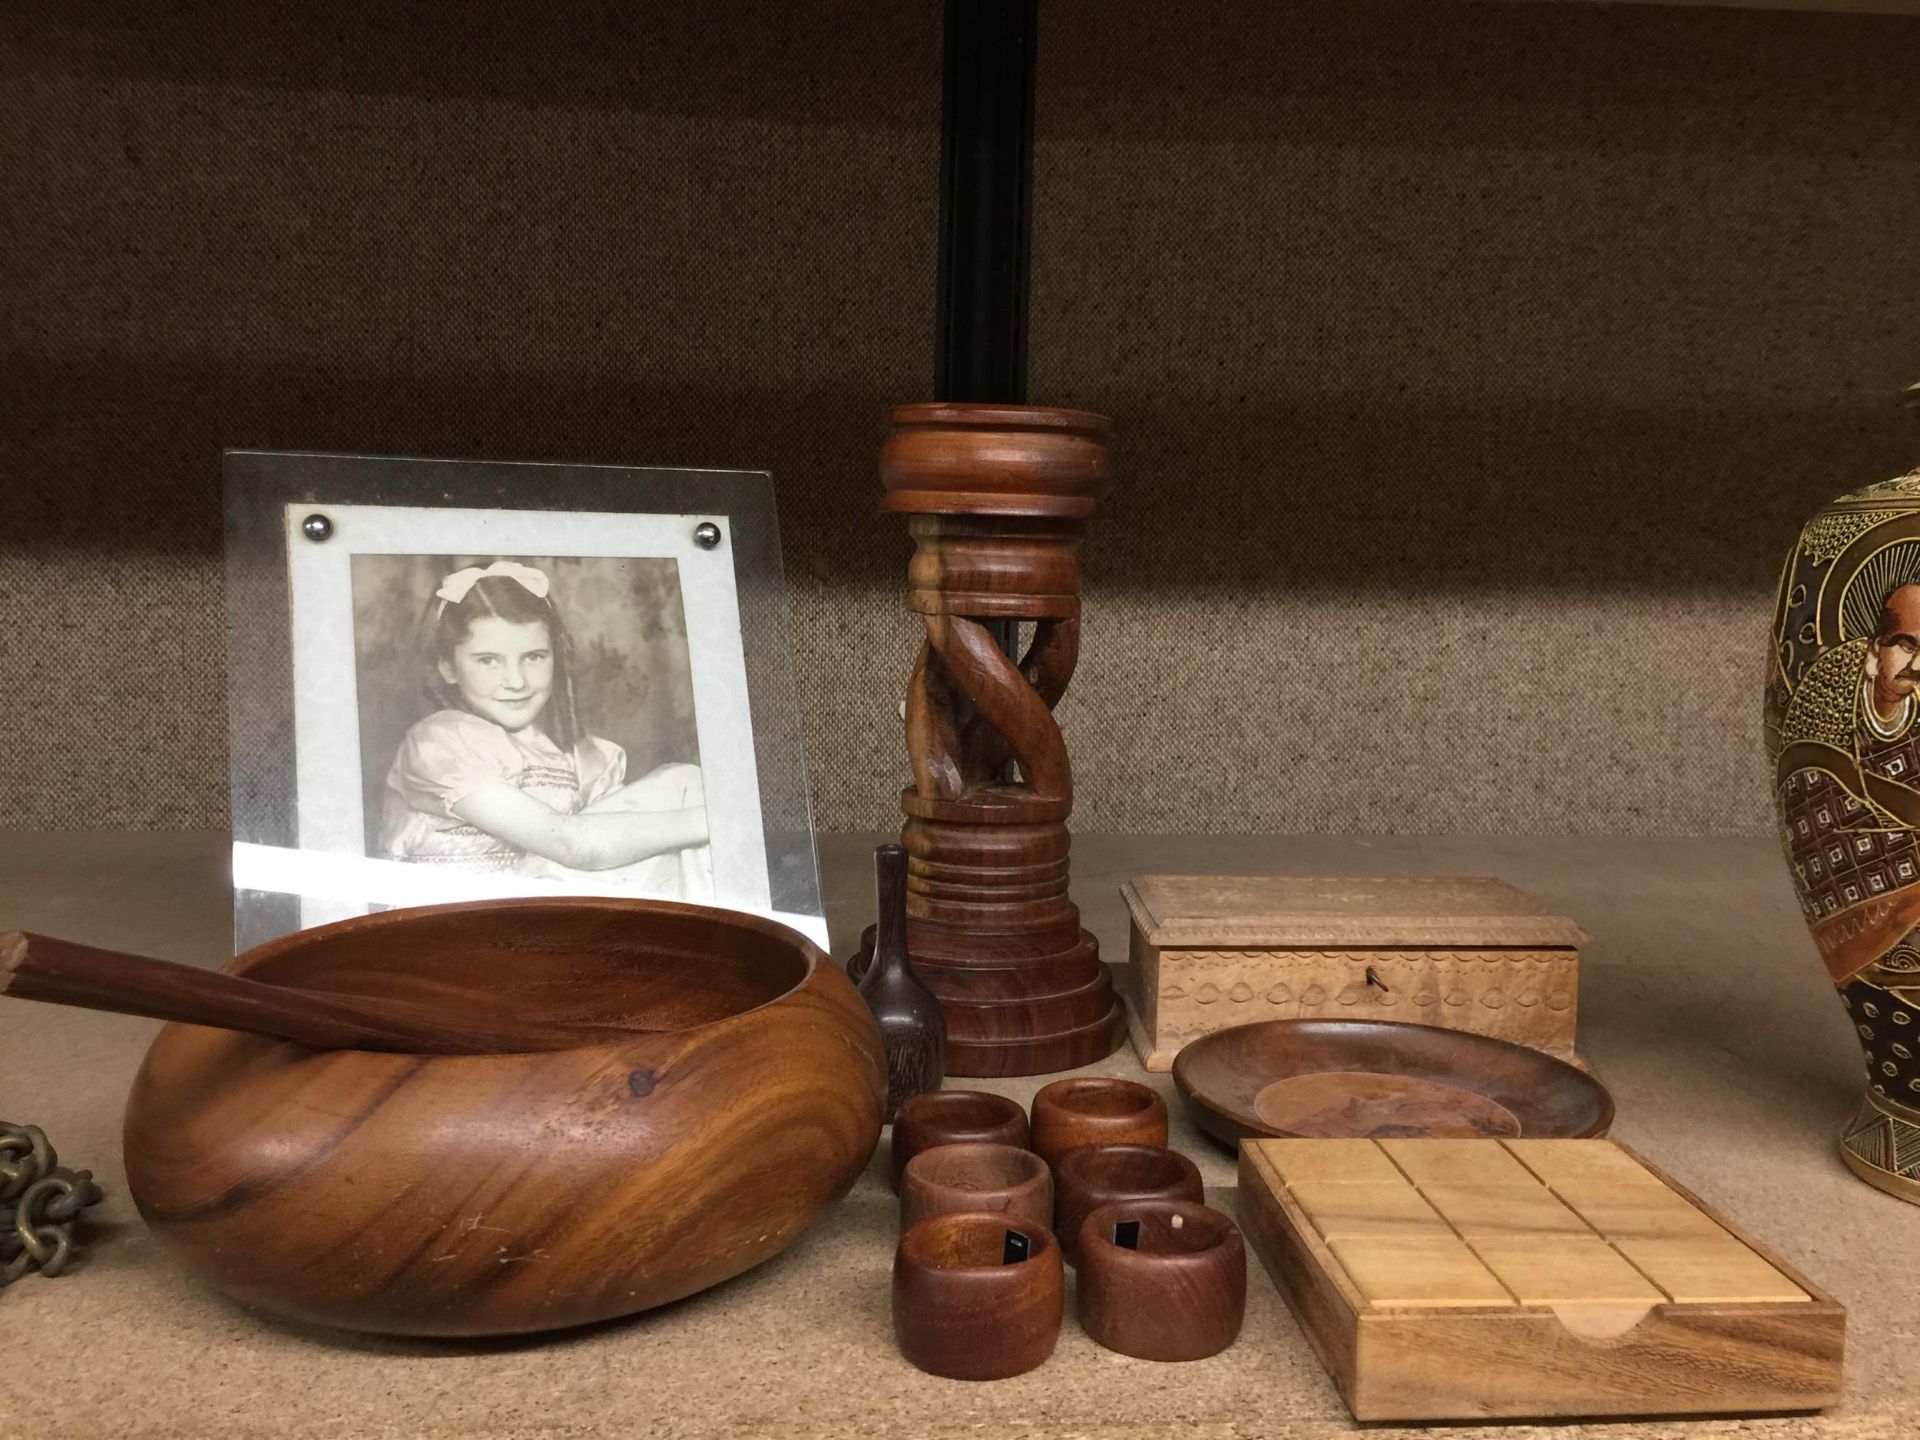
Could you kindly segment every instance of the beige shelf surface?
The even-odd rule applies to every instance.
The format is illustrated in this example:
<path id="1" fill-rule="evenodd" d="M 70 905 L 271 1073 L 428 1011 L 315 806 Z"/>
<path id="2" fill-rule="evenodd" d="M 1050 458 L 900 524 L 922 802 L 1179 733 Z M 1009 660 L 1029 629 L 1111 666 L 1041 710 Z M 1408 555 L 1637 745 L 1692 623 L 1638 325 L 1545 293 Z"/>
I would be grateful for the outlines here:
<path id="1" fill-rule="evenodd" d="M 119 1108 L 154 1024 L 0 1001 L 0 1117 L 44 1125 L 69 1163 L 94 1169 L 109 1189 L 84 1266 L 56 1282 L 33 1277 L 0 1294 L 0 1432 L 34 1437 L 311 1436 L 1043 1436 L 1319 1437 L 1356 1433 L 1326 1376 L 1263 1274 L 1254 1274 L 1243 1338 L 1220 1357 L 1160 1367 L 1100 1350 L 1069 1315 L 1053 1360 L 1027 1377 L 981 1386 L 936 1380 L 910 1368 L 892 1347 L 886 1299 L 895 1212 L 879 1156 L 845 1201 L 781 1257 L 729 1284 L 651 1315 L 536 1342 L 472 1345 L 341 1337 L 260 1319 L 191 1281 L 156 1249 L 127 1200 L 119 1161 Z M 1836 1294 L 1850 1309 L 1846 1404 L 1823 1415 L 1724 1421 L 1502 1427 L 1500 1436 L 1887 1440 L 1920 1434 L 1920 1211 L 1861 1185 L 1839 1163 L 1834 1142 L 1863 1081 L 1850 1030 L 1801 928 L 1776 848 L 1761 839 L 1414 838 L 1077 836 L 1075 894 L 1109 958 L 1127 953 L 1120 881 L 1141 873 L 1493 874 L 1522 886 L 1593 933 L 1582 963 L 1581 1051 L 1618 1098 L 1616 1134 Z M 24 927 L 205 964 L 224 955 L 229 922 L 222 840 L 216 835 L 0 835 L 0 928 Z M 869 836 L 825 837 L 823 869 L 837 951 L 844 955 L 870 907 Z M 1213 1201 L 1233 1209 L 1233 1158 L 1186 1124 L 1175 1101 L 1175 1143 L 1200 1162 Z M 1175 1099 L 1169 1076 L 1144 1077 L 1126 1048 L 1093 1070 L 1147 1079 Z M 957 1082 L 1026 1097 L 1041 1081 Z M 1368 1431 L 1444 1438 L 1464 1430 Z"/>

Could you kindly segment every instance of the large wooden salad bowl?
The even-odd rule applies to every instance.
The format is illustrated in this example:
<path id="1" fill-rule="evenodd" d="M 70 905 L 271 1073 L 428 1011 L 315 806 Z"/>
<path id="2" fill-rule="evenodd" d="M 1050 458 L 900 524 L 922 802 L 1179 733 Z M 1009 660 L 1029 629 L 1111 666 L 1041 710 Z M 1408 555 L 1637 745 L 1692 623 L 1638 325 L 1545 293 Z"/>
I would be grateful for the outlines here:
<path id="1" fill-rule="evenodd" d="M 230 971 L 303 989 L 437 1006 L 451 1017 L 493 1013 L 636 1032 L 537 1053 L 449 1056 L 315 1049 L 207 1027 L 170 1024 L 157 1035 L 129 1096 L 125 1142 L 129 1188 L 150 1228 L 193 1273 L 243 1303 L 302 1321 L 376 1332 L 463 1336 L 532 1332 L 605 1319 L 657 1306 L 730 1278 L 778 1253 L 863 1170 L 879 1137 L 885 1070 L 876 1027 L 850 983 L 821 951 L 784 926 L 734 913 L 662 902 L 562 898 L 444 906 L 379 914 L 288 936 L 238 956 Z"/>

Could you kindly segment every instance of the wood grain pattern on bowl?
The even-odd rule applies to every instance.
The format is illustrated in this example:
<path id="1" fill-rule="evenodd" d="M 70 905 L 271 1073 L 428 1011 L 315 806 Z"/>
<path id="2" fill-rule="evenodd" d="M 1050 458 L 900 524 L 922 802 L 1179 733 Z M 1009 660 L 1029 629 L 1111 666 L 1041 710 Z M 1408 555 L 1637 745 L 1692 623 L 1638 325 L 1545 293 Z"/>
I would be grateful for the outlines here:
<path id="1" fill-rule="evenodd" d="M 818 949 L 784 926 L 740 914 L 664 902 L 570 898 L 478 903 L 389 912 L 287 936 L 237 957 L 231 971 L 319 991 L 469 1009 L 475 995 L 543 1022 L 620 1025 L 647 1033 L 543 1053 L 451 1057 L 306 1048 L 213 1029 L 171 1024 L 159 1032 L 135 1081 L 125 1116 L 128 1187 L 152 1231 L 194 1274 L 246 1304 L 316 1324 L 393 1333 L 475 1335 L 538 1331 L 624 1315 L 691 1294 L 768 1259 L 854 1183 L 878 1140 L 886 1077 L 875 1024 L 846 979 Z"/>

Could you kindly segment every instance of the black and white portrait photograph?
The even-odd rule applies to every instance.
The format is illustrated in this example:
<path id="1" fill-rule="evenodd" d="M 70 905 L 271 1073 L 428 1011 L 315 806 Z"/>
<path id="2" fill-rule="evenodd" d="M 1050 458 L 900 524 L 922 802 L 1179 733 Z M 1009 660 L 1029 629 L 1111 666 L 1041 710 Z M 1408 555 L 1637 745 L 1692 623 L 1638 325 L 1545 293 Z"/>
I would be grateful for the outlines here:
<path id="1" fill-rule="evenodd" d="M 726 517 L 303 502 L 284 506 L 297 847 L 236 846 L 236 883 L 299 897 L 304 926 L 396 906 L 553 893 L 620 895 L 773 911 L 739 603 Z"/>
<path id="2" fill-rule="evenodd" d="M 360 554 L 351 559 L 366 853 L 379 858 L 479 872 L 600 880 L 645 896 L 707 902 L 713 898 L 712 865 L 683 599 L 676 560 L 669 558 Z"/>

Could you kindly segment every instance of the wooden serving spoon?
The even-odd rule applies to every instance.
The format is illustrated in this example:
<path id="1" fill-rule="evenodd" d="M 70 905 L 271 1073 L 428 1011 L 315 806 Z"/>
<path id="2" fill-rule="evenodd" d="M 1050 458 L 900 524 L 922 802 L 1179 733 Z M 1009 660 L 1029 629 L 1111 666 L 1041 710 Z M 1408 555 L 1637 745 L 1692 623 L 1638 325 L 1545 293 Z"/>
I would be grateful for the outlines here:
<path id="1" fill-rule="evenodd" d="M 351 1049 L 447 1055 L 522 1053 L 567 1049 L 630 1037 L 644 1032 L 617 1028 L 559 1024 L 504 1015 L 448 1017 L 425 1007 L 388 999 L 374 1001 L 320 993 L 177 963 L 87 946 L 27 932 L 0 933 L 0 995 L 239 1031 L 322 1049 Z"/>

